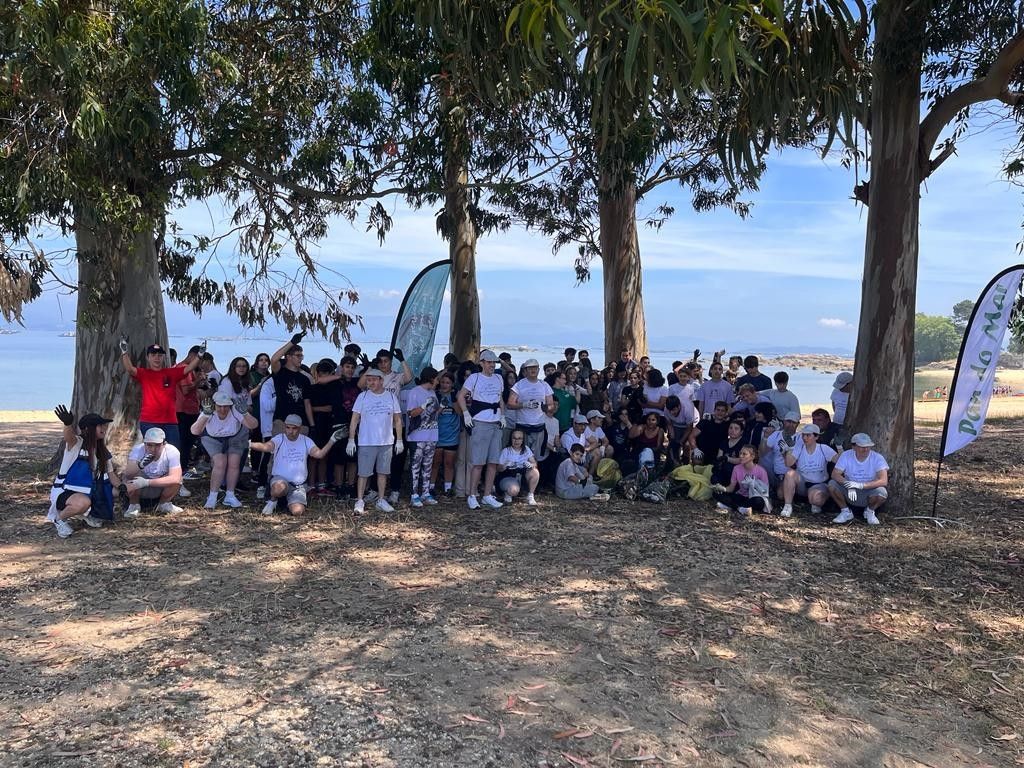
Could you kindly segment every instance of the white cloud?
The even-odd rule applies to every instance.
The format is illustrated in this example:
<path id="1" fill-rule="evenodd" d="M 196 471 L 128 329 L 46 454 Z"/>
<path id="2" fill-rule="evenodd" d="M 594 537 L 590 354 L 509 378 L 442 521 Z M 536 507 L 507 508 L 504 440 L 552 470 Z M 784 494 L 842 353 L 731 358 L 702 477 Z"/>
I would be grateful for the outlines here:
<path id="1" fill-rule="evenodd" d="M 402 295 L 400 291 L 393 289 L 378 289 L 377 294 L 378 298 L 386 299 L 397 298 Z"/>
<path id="2" fill-rule="evenodd" d="M 849 329 L 853 328 L 853 325 L 845 320 L 838 318 L 833 318 L 823 317 L 818 319 L 817 324 L 822 327 L 832 329 Z"/>

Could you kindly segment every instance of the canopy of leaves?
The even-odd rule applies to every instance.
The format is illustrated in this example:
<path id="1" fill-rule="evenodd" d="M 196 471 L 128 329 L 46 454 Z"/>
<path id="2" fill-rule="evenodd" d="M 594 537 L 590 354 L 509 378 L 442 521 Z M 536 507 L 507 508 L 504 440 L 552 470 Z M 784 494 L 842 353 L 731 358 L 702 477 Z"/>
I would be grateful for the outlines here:
<path id="1" fill-rule="evenodd" d="M 934 316 L 918 313 L 915 319 L 915 364 L 925 364 L 931 362 L 951 359 L 957 356 L 962 335 L 957 331 L 949 317 Z"/>

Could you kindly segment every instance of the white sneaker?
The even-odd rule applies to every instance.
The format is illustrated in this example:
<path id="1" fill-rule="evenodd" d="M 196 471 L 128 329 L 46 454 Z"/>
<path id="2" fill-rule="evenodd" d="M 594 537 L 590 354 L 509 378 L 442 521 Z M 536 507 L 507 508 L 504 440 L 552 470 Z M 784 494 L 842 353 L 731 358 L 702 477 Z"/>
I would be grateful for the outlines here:
<path id="1" fill-rule="evenodd" d="M 276 510 L 277 505 L 277 501 L 272 499 L 265 504 L 262 510 L 262 515 L 269 516 L 274 514 Z"/>
<path id="2" fill-rule="evenodd" d="M 880 522 L 873 510 L 866 508 L 864 511 L 864 516 L 865 520 L 868 525 L 880 525 Z"/>
<path id="3" fill-rule="evenodd" d="M 848 509 L 845 509 L 838 514 L 831 522 L 835 524 L 843 524 L 848 523 L 854 520 L 854 515 L 852 511 Z M 877 525 L 877 518 L 876 523 Z"/>
<path id="4" fill-rule="evenodd" d="M 413 494 L 411 497 L 410 502 L 411 506 L 415 508 L 422 508 L 424 505 L 419 495 Z"/>
<path id="5" fill-rule="evenodd" d="M 187 498 L 192 496 L 192 492 L 184 485 L 181 485 L 178 492 L 178 496 L 182 498 Z"/>
<path id="6" fill-rule="evenodd" d="M 817 505 L 811 505 L 811 512 L 814 514 L 820 514 L 822 511 L 822 507 Z"/>
<path id="7" fill-rule="evenodd" d="M 600 492 L 590 497 L 590 501 L 598 501 L 602 502 L 610 500 L 610 495 L 604 492 Z"/>
<path id="8" fill-rule="evenodd" d="M 60 538 L 66 538 L 71 536 L 74 532 L 74 530 L 67 521 L 58 518 L 54 522 L 57 534 Z"/>
<path id="9" fill-rule="evenodd" d="M 361 515 L 365 514 L 365 503 L 363 499 L 357 499 L 354 505 L 354 515 Z"/>
<path id="10" fill-rule="evenodd" d="M 525 504 L 528 506 L 538 506 L 538 503 L 535 498 L 533 493 L 526 495 Z"/>
<path id="11" fill-rule="evenodd" d="M 731 508 L 727 504 L 720 502 L 716 502 L 716 509 L 723 512 L 731 512 Z"/>
<path id="12" fill-rule="evenodd" d="M 491 508 L 497 509 L 503 507 L 502 503 L 497 500 L 493 495 L 490 494 L 483 496 L 481 500 L 483 504 Z"/>
<path id="13" fill-rule="evenodd" d="M 234 493 L 226 493 L 222 503 L 226 506 L 233 508 L 241 508 L 243 505 L 241 501 L 236 497 Z"/>
<path id="14" fill-rule="evenodd" d="M 438 504 L 437 500 L 431 493 L 427 493 L 420 498 L 423 504 L 432 506 Z"/>
<path id="15" fill-rule="evenodd" d="M 83 518 L 84 522 L 90 527 L 95 528 L 101 528 L 104 521 L 87 513 Z"/>
<path id="16" fill-rule="evenodd" d="M 163 502 L 156 507 L 156 510 L 165 514 L 177 514 L 184 510 L 170 502 Z"/>
<path id="17" fill-rule="evenodd" d="M 138 518 L 140 514 L 141 508 L 139 504 L 130 504 L 128 508 L 123 512 L 123 519 L 133 519 Z"/>
<path id="18" fill-rule="evenodd" d="M 376 509 L 386 513 L 394 512 L 394 509 L 388 501 L 382 498 L 377 500 L 375 504 Z"/>
<path id="19" fill-rule="evenodd" d="M 256 500 L 263 500 L 266 496 L 266 487 L 261 485 L 256 491 Z"/>
<path id="20" fill-rule="evenodd" d="M 212 509 L 216 508 L 218 499 L 218 494 L 215 492 L 211 492 L 208 496 L 206 501 L 204 504 L 204 509 Z"/>
<path id="21" fill-rule="evenodd" d="M 505 494 L 503 498 L 503 503 L 506 504 L 512 504 L 513 502 L 513 498 L 510 494 Z"/>
<path id="22" fill-rule="evenodd" d="M 395 505 L 399 503 L 400 495 L 398 491 L 393 491 L 388 495 L 387 502 L 392 505 Z"/>
<path id="23" fill-rule="evenodd" d="M 752 507 L 738 507 L 738 514 L 745 516 L 752 516 Z"/>
<path id="24" fill-rule="evenodd" d="M 784 518 L 790 518 L 793 512 L 791 504 L 785 504 L 780 512 L 780 516 Z"/>
<path id="25" fill-rule="evenodd" d="M 469 508 L 473 510 L 476 510 L 480 508 L 480 504 L 475 495 L 473 495 L 468 497 L 467 503 Z"/>

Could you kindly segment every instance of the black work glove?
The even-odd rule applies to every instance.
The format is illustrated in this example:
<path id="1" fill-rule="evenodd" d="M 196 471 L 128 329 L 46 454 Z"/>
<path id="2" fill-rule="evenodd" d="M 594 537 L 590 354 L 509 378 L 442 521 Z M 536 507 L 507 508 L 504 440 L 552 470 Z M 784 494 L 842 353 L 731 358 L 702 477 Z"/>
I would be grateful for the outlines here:
<path id="1" fill-rule="evenodd" d="M 305 331 L 300 331 L 292 336 L 290 342 L 293 346 L 300 344 L 305 335 Z"/>
<path id="2" fill-rule="evenodd" d="M 404 355 L 401 349 L 397 348 L 393 350 L 393 357 L 401 363 L 404 362 Z"/>
<path id="3" fill-rule="evenodd" d="M 359 361 L 364 368 L 370 368 L 370 360 L 367 353 L 361 353 L 359 357 Z"/>
<path id="4" fill-rule="evenodd" d="M 693 355 L 693 360 L 695 363 L 698 359 L 700 355 L 700 350 L 699 348 L 694 350 Z"/>
<path id="5" fill-rule="evenodd" d="M 66 426 L 72 426 L 74 423 L 74 417 L 73 413 L 69 412 L 65 405 L 61 404 L 54 409 L 54 412 L 58 419 Z"/>

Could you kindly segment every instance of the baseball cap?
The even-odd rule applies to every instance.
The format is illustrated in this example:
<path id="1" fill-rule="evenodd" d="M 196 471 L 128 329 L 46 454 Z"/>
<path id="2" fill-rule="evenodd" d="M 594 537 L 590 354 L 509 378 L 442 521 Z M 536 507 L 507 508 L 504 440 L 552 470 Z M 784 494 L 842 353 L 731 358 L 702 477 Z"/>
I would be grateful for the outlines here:
<path id="1" fill-rule="evenodd" d="M 382 372 L 378 369 L 374 368 L 370 368 L 363 374 L 366 376 L 374 376 L 378 377 L 383 378 Z"/>
<path id="2" fill-rule="evenodd" d="M 492 362 L 497 362 L 498 358 L 496 354 L 492 351 L 488 349 L 484 349 L 480 354 L 479 358 L 481 362 L 487 361 Z"/>
<path id="3" fill-rule="evenodd" d="M 820 435 L 820 430 L 818 426 L 813 424 L 809 424 L 803 426 L 800 431 L 803 434 L 809 434 Z"/>
<path id="4" fill-rule="evenodd" d="M 164 348 L 158 344 L 154 344 L 146 347 L 146 354 L 167 354 Z"/>
<path id="5" fill-rule="evenodd" d="M 84 428 L 92 426 L 96 426 L 104 424 L 111 423 L 112 419 L 105 418 L 95 413 L 87 413 L 78 420 L 78 424 L 79 428 Z"/>
<path id="6" fill-rule="evenodd" d="M 284 424 L 294 426 L 302 426 L 303 421 L 299 415 L 295 414 L 289 414 L 284 420 Z"/>
<path id="7" fill-rule="evenodd" d="M 538 369 L 540 366 L 539 360 L 532 358 L 526 360 L 523 364 L 523 368 L 537 367 Z"/>
<path id="8" fill-rule="evenodd" d="M 842 388 L 853 381 L 853 373 L 843 371 L 838 374 L 832 386 L 837 389 Z"/>
<path id="9" fill-rule="evenodd" d="M 801 419 L 800 413 L 795 411 L 791 411 L 786 413 L 784 417 L 784 421 L 787 421 L 799 423 Z"/>
<path id="10" fill-rule="evenodd" d="M 587 412 L 586 416 L 587 420 L 595 418 L 602 418 L 603 414 L 599 411 L 594 409 Z"/>
<path id="11" fill-rule="evenodd" d="M 212 398 L 215 405 L 224 406 L 233 405 L 233 400 L 226 392 L 217 392 Z"/>
<path id="12" fill-rule="evenodd" d="M 579 443 L 574 443 L 570 448 L 570 453 L 577 453 L 577 452 L 581 453 L 585 451 L 585 447 Z"/>
<path id="13" fill-rule="evenodd" d="M 873 447 L 875 444 L 867 433 L 858 433 L 853 435 L 850 441 L 853 445 L 861 447 Z"/>
<path id="14" fill-rule="evenodd" d="M 146 431 L 143 437 L 143 442 L 146 443 L 155 444 L 164 443 L 166 440 L 166 436 L 163 429 L 156 427 L 152 427 Z"/>
<path id="15" fill-rule="evenodd" d="M 574 417 L 574 424 L 588 424 L 588 419 L 584 414 L 577 413 Z"/>

